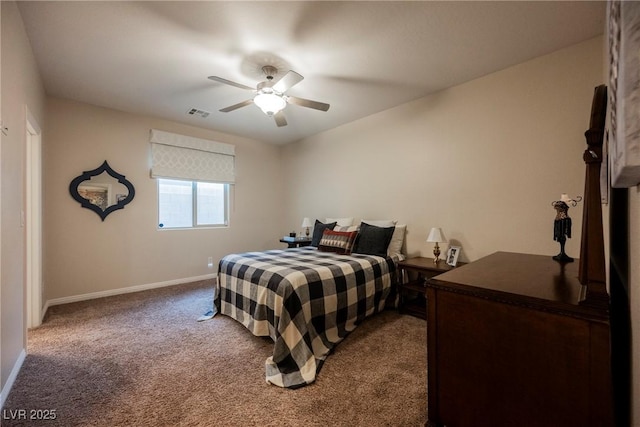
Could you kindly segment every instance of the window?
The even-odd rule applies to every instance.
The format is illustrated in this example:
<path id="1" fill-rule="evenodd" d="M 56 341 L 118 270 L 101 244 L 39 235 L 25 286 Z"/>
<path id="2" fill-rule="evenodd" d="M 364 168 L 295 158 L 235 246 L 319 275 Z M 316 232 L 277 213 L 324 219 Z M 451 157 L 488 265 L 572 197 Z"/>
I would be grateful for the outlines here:
<path id="1" fill-rule="evenodd" d="M 229 188 L 235 181 L 235 146 L 229 144 L 151 129 L 150 133 L 151 153 L 151 177 L 158 179 L 158 223 L 160 228 L 181 228 L 218 227 L 229 226 Z"/>
<path id="2" fill-rule="evenodd" d="M 159 179 L 158 178 L 158 223 L 160 228 L 188 228 L 228 226 L 228 192 L 229 184 L 169 179 Z"/>

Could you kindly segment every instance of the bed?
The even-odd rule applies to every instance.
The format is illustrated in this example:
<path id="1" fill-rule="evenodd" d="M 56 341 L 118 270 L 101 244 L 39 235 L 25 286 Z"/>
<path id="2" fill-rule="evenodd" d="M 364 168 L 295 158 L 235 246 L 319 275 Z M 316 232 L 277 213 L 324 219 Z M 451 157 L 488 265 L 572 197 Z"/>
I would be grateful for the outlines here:
<path id="1" fill-rule="evenodd" d="M 320 251 L 315 246 L 227 255 L 219 263 L 218 281 L 220 313 L 230 317 L 241 323 L 256 336 L 269 336 L 274 342 L 273 354 L 265 362 L 267 382 L 280 387 L 297 388 L 314 382 L 325 360 L 335 346 L 364 319 L 384 309 L 396 280 L 396 264 L 402 256 L 380 256 L 364 254 L 342 254 Z"/>

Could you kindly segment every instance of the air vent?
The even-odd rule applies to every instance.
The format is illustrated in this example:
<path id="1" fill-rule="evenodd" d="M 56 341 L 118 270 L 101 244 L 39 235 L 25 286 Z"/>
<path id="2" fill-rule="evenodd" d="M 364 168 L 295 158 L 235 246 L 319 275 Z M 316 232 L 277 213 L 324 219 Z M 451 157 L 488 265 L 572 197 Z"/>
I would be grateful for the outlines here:
<path id="1" fill-rule="evenodd" d="M 187 111 L 187 113 L 188 115 L 197 116 L 204 118 L 208 117 L 210 114 L 210 112 L 206 111 L 196 108 L 192 108 Z"/>

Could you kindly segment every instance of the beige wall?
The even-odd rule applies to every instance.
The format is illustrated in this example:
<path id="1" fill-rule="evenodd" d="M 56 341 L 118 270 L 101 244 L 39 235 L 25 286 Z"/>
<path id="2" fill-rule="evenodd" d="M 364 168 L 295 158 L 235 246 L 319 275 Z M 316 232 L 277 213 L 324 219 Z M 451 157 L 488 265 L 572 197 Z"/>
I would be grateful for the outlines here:
<path id="1" fill-rule="evenodd" d="M 44 91 L 16 3 L 2 1 L 1 6 L 1 40 L 2 62 L 1 83 L 2 123 L 8 130 L 8 136 L 2 136 L 1 155 L 1 193 L 2 197 L 0 230 L 1 236 L 1 277 L 0 298 L 1 332 L 0 336 L 1 358 L 1 385 L 4 392 L 10 374 L 15 367 L 26 344 L 25 326 L 24 275 L 25 228 L 21 224 L 21 219 L 24 208 L 24 179 L 26 131 L 26 113 L 27 107 L 40 126 L 44 127 Z"/>
<path id="2" fill-rule="evenodd" d="M 44 159 L 45 299 L 50 301 L 134 286 L 145 286 L 215 274 L 219 258 L 232 252 L 278 247 L 283 197 L 279 147 L 255 141 L 157 119 L 145 117 L 60 99 L 48 99 L 46 107 L 48 126 Z M 150 128 L 233 144 L 236 148 L 237 180 L 233 190 L 229 228 L 190 230 L 157 230 L 157 182 L 149 177 L 150 155 L 149 132 Z M 123 209 L 113 212 L 102 222 L 97 214 L 80 206 L 70 195 L 68 189 L 70 181 L 83 172 L 97 167 L 105 160 L 115 170 L 132 182 L 136 191 L 134 200 Z M 214 269 L 206 268 L 209 255 L 214 258 Z"/>
<path id="3" fill-rule="evenodd" d="M 604 83 L 602 66 L 603 40 L 601 37 L 516 66 L 317 135 L 285 148 L 284 161 L 288 163 L 287 218 L 292 228 L 302 217 L 351 216 L 358 218 L 389 218 L 408 224 L 407 254 L 431 256 L 432 245 L 425 242 L 430 227 L 440 226 L 451 241 L 462 246 L 461 260 L 473 260 L 499 250 L 553 255 L 560 248 L 552 239 L 552 228 L 555 212 L 550 204 L 564 192 L 574 196 L 583 194 L 585 166 L 582 160 L 594 86 Z M 578 256 L 582 209 L 580 205 L 571 209 L 575 238 L 568 241 L 567 253 Z"/>

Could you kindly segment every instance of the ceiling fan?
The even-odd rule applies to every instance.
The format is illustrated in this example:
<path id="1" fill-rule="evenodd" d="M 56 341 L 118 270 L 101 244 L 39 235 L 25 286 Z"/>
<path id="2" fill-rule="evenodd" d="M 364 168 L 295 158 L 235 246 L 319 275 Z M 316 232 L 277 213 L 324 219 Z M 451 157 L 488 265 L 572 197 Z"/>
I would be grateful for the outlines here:
<path id="1" fill-rule="evenodd" d="M 216 76 L 209 76 L 208 79 L 221 83 L 247 90 L 253 91 L 255 94 L 253 98 L 247 100 L 219 110 L 221 112 L 230 112 L 240 108 L 251 104 L 255 104 L 267 115 L 274 118 L 278 127 L 286 126 L 287 122 L 284 115 L 283 110 L 289 103 L 305 107 L 323 111 L 327 111 L 331 105 L 324 103 L 297 97 L 286 95 L 286 91 L 303 80 L 304 77 L 294 71 L 290 70 L 281 78 L 274 82 L 273 80 L 278 71 L 275 67 L 266 65 L 261 68 L 266 77 L 265 81 L 258 83 L 255 89 L 251 87 Z"/>

